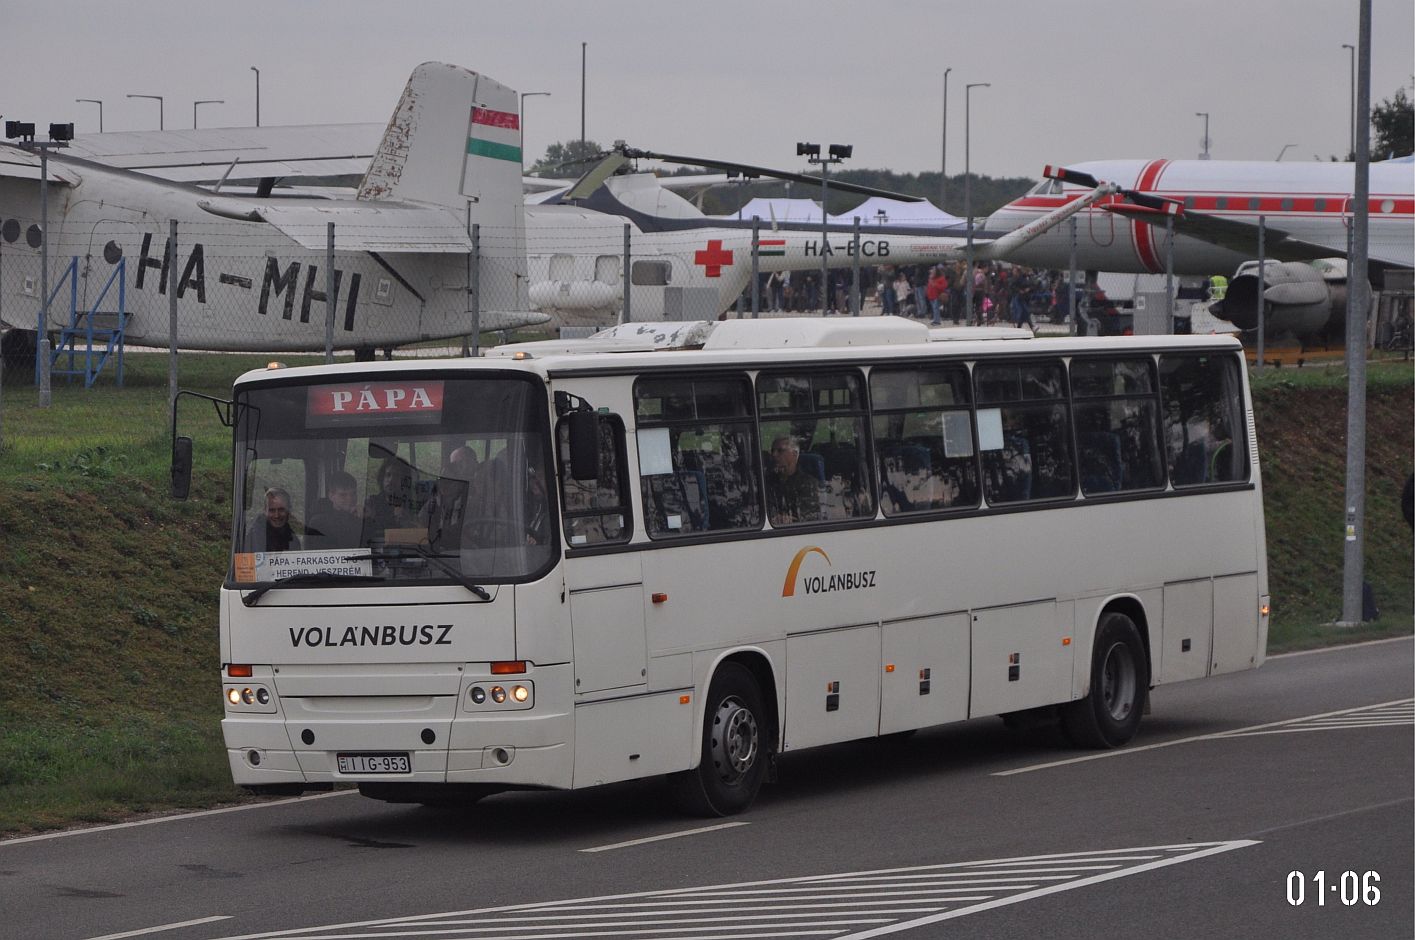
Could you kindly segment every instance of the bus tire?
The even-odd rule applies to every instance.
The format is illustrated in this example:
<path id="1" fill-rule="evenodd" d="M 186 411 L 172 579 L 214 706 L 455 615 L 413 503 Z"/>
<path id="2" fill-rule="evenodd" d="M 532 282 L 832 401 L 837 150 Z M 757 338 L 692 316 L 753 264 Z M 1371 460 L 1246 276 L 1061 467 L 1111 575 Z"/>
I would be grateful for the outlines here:
<path id="1" fill-rule="evenodd" d="M 1144 708 L 1149 678 L 1146 658 L 1136 624 L 1124 613 L 1110 612 L 1103 616 L 1097 630 L 1093 647 L 1090 688 L 1086 697 L 1065 706 L 1062 711 L 1063 727 L 1069 739 L 1078 746 L 1102 749 L 1118 747 L 1130 741 L 1138 730 Z"/>
<path id="2" fill-rule="evenodd" d="M 672 797 L 681 810 L 694 815 L 716 817 L 740 813 L 753 802 L 764 780 L 768 766 L 771 734 L 761 690 L 753 674 L 741 664 L 727 661 L 717 670 L 709 688 L 703 725 L 700 762 L 698 768 L 672 775 L 669 779 Z"/>

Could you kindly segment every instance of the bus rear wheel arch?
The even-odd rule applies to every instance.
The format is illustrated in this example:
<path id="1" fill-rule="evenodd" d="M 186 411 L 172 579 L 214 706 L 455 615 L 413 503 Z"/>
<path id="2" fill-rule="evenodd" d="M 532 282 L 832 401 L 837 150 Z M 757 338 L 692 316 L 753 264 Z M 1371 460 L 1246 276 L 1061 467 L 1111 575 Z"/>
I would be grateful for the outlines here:
<path id="1" fill-rule="evenodd" d="M 720 664 L 711 681 L 706 699 L 700 745 L 701 751 L 698 767 L 669 776 L 670 793 L 678 808 L 693 815 L 717 817 L 740 813 L 752 804 L 766 778 L 774 750 L 775 720 L 768 708 L 758 676 L 742 662 L 728 660 Z"/>
<path id="2" fill-rule="evenodd" d="M 1135 621 L 1125 612 L 1112 608 L 1102 615 L 1094 638 L 1089 688 L 1086 696 L 1062 707 L 1062 727 L 1071 741 L 1079 746 L 1104 749 L 1118 747 L 1130 741 L 1137 732 L 1145 706 L 1150 678 L 1147 654 Z"/>

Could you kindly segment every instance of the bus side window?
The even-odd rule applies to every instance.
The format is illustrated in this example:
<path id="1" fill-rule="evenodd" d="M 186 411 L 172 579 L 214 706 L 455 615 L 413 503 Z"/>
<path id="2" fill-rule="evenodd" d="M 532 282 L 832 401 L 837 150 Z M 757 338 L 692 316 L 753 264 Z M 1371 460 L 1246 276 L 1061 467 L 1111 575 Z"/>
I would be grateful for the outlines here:
<path id="1" fill-rule="evenodd" d="M 1071 451 L 1071 434 L 1064 374 L 1060 361 L 1019 363 L 978 364 L 974 371 L 978 405 L 977 413 L 984 493 L 989 504 L 1074 496 L 1076 486 Z"/>
<path id="2" fill-rule="evenodd" d="M 775 526 L 817 522 L 832 522 L 875 515 L 865 423 L 864 383 L 858 371 L 760 375 L 757 382 L 759 425 L 769 518 Z"/>
<path id="3" fill-rule="evenodd" d="M 640 482 L 646 528 L 651 539 L 674 538 L 700 533 L 760 528 L 762 515 L 758 484 L 751 387 L 744 375 L 685 378 L 642 378 L 634 385 Z"/>
<path id="4" fill-rule="evenodd" d="M 568 421 L 561 420 L 557 428 L 557 448 L 564 519 L 564 534 L 570 547 L 627 541 L 632 533 L 629 494 L 625 472 L 625 434 L 623 422 L 618 415 L 600 414 L 595 417 L 598 436 L 598 474 L 596 480 L 573 480 L 570 464 Z"/>
<path id="5" fill-rule="evenodd" d="M 1170 354 L 1161 357 L 1160 379 L 1163 407 L 1163 435 L 1170 481 L 1176 487 L 1245 481 L 1249 471 L 1242 407 L 1241 382 L 1236 357 L 1210 354 Z"/>
<path id="6" fill-rule="evenodd" d="M 874 437 L 881 505 L 886 516 L 948 508 L 975 508 L 978 504 L 980 491 L 977 461 L 970 410 L 972 396 L 967 368 L 960 363 L 943 366 L 874 369 L 870 377 Z"/>
<path id="7" fill-rule="evenodd" d="M 1089 495 L 1163 487 L 1158 428 L 1156 387 L 1152 359 L 1075 359 L 1071 362 L 1071 381 L 1077 445 L 1077 460 L 1082 493 Z"/>

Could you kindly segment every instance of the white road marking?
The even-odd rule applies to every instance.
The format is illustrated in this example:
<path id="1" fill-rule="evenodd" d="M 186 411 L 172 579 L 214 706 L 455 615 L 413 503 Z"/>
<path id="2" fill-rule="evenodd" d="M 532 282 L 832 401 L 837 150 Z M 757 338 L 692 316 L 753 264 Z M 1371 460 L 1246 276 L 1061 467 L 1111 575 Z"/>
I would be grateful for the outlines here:
<path id="1" fill-rule="evenodd" d="M 381 938 L 495 937 L 501 940 L 538 940 L 611 937 L 693 938 L 699 940 L 808 936 L 826 936 L 841 940 L 865 940 L 1105 881 L 1258 844 L 1254 839 L 1094 851 L 841 873 L 571 899 L 244 935 L 224 940 L 342 940 Z M 961 884 L 975 886 L 968 895 L 958 895 Z"/>
<path id="2" fill-rule="evenodd" d="M 1095 752 L 1065 759 L 994 772 L 991 776 L 1007 776 L 1126 755 L 1183 744 L 1227 738 L 1296 731 L 1325 730 L 1330 726 L 1290 727 L 1301 723 L 1332 719 L 1338 716 L 1353 716 L 1359 713 L 1377 713 L 1381 710 L 1403 708 L 1415 702 L 1410 698 L 1369 706 L 1365 706 L 1306 716 L 1226 731 L 1211 733 L 1115 750 Z M 1415 715 L 1389 720 L 1382 720 L 1368 724 L 1361 718 L 1353 718 L 1336 726 L 1342 728 L 1403 725 L 1415 722 Z"/>
<path id="3" fill-rule="evenodd" d="M 1336 652 L 1362 647 L 1414 641 L 1415 636 L 1403 636 L 1392 638 L 1373 640 L 1350 644 L 1336 645 L 1273 655 L 1267 657 L 1267 661 Z"/>
<path id="4" fill-rule="evenodd" d="M 219 915 L 204 918 L 110 934 L 100 937 L 90 938 L 90 940 L 123 940 L 121 939 L 148 935 L 155 933 L 231 919 L 231 915 Z"/>
<path id="5" fill-rule="evenodd" d="M 583 853 L 596 853 L 688 836 L 749 825 L 747 822 L 737 821 L 659 835 L 578 850 Z"/>
<path id="6" fill-rule="evenodd" d="M 266 802 L 246 804 L 166 816 L 161 816 L 121 823 L 61 831 L 0 841 L 0 848 L 21 844 L 158 824 L 252 810 L 267 807 L 356 794 L 358 790 L 341 790 Z"/>

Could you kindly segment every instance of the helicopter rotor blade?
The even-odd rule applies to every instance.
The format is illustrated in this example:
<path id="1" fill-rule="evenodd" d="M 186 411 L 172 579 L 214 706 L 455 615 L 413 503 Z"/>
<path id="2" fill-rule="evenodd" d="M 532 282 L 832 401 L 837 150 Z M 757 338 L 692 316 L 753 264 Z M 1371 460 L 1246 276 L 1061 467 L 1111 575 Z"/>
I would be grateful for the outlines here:
<path id="1" fill-rule="evenodd" d="M 620 152 L 630 159 L 649 159 L 692 166 L 699 166 L 731 172 L 737 172 L 748 178 L 761 177 L 818 185 L 823 181 L 820 177 L 716 159 L 668 154 L 626 147 L 621 147 Z M 923 202 L 923 197 L 861 185 L 842 180 L 828 180 L 827 185 L 836 191 L 871 196 L 878 196 L 906 202 Z"/>

